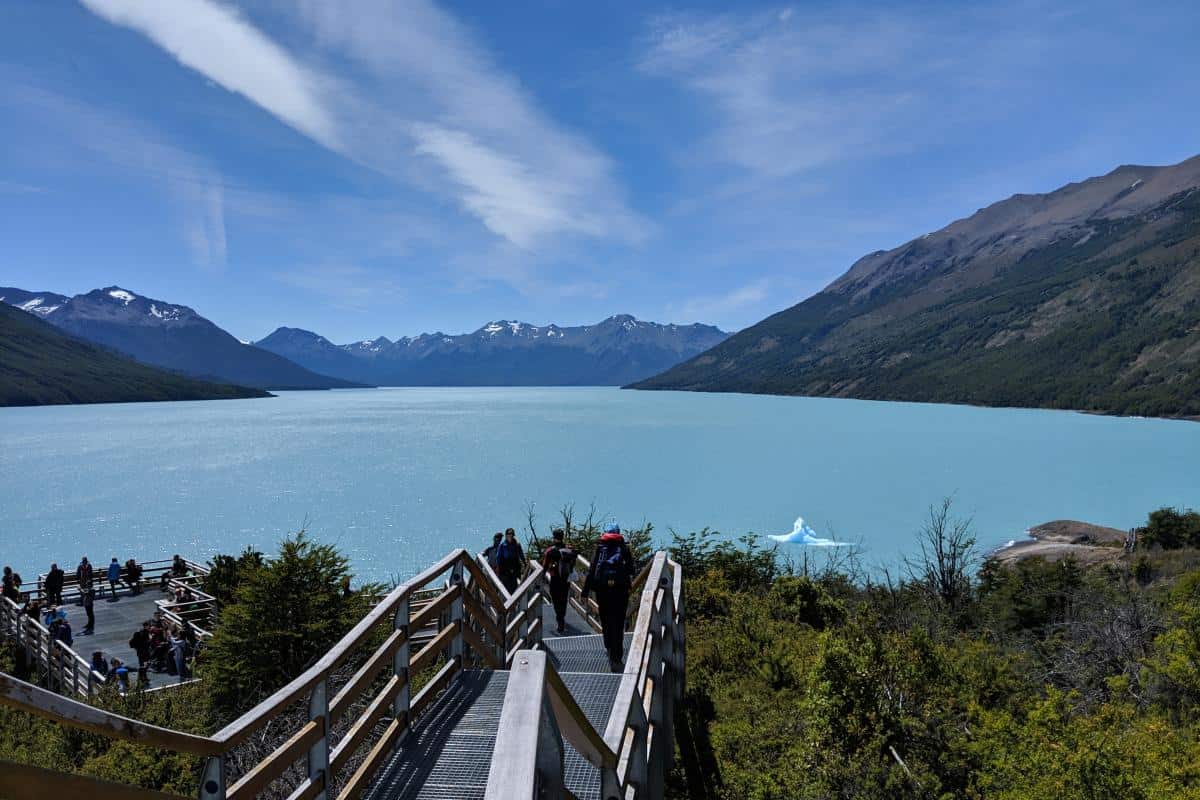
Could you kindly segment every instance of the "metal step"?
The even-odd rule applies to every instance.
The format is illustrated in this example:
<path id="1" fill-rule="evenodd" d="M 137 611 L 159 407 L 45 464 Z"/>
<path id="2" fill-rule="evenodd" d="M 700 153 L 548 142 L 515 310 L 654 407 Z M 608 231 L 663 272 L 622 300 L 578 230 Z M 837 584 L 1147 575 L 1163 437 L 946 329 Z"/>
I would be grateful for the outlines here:
<path id="1" fill-rule="evenodd" d="M 546 650 L 553 665 L 561 673 L 610 673 L 610 667 L 608 655 L 604 648 L 603 637 L 597 633 L 591 635 L 569 636 L 543 639 L 543 646 Z M 632 633 L 626 633 L 624 639 L 624 649 L 627 657 L 632 637 Z"/>
<path id="2" fill-rule="evenodd" d="M 364 796 L 366 800 L 483 800 L 509 673 L 502 671 L 472 670 L 461 673 L 432 705 L 398 750 L 380 771 L 372 786 Z"/>

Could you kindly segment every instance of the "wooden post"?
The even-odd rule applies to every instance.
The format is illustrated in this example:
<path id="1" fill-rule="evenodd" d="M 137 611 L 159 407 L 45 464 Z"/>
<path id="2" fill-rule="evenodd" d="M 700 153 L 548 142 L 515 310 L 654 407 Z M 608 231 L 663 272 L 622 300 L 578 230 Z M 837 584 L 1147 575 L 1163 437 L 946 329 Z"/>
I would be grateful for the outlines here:
<path id="1" fill-rule="evenodd" d="M 452 568 L 450 580 L 451 587 L 458 587 L 458 596 L 452 601 L 449 612 L 450 625 L 458 624 L 458 630 L 450 645 L 450 658 L 457 661 L 462 667 L 464 658 L 464 640 L 462 630 L 464 622 L 464 604 L 463 593 L 465 589 L 464 583 L 463 564 L 461 559 L 458 559 Z"/>
<path id="2" fill-rule="evenodd" d="M 522 650 L 516 656 L 509 676 L 485 793 L 486 800 L 532 800 L 543 797 L 557 798 L 563 795 L 563 743 L 546 695 L 547 657 L 545 652 Z"/>
<path id="3" fill-rule="evenodd" d="M 411 691 L 409 626 L 410 614 L 410 600 L 406 595 L 397 605 L 393 623 L 394 630 L 403 631 L 403 638 L 393 657 L 393 674 L 401 678 L 404 683 L 393 700 L 393 717 L 400 725 L 401 735 L 396 737 L 395 747 L 399 747 L 404 738 L 404 733 L 410 726 L 409 713 L 410 715 Z"/>
<path id="4" fill-rule="evenodd" d="M 308 712 L 309 720 L 318 722 L 321 729 L 321 736 L 309 749 L 307 759 L 307 773 L 309 780 L 315 782 L 322 779 L 322 790 L 314 796 L 314 800 L 326 800 L 333 779 L 329 772 L 329 738 L 330 733 L 328 699 L 328 678 L 322 678 L 312 689 L 309 697 Z"/>
<path id="5" fill-rule="evenodd" d="M 220 755 L 206 759 L 200 783 L 199 796 L 200 800 L 226 800 L 225 755 Z"/>

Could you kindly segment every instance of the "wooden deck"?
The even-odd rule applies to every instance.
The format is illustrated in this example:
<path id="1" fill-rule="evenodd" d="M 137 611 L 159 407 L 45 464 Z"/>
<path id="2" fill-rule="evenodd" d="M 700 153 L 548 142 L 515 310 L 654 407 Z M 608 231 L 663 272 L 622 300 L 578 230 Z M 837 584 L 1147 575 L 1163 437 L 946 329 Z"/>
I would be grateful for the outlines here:
<path id="1" fill-rule="evenodd" d="M 140 628 L 142 622 L 151 619 L 158 608 L 154 601 L 168 598 L 167 594 L 156 588 L 148 588 L 137 595 L 120 591 L 114 600 L 108 593 L 94 602 L 95 629 L 93 634 L 85 636 L 82 632 L 86 624 L 86 616 L 81 604 L 65 605 L 75 638 L 71 648 L 90 664 L 94 651 L 104 652 L 106 663 L 114 656 L 120 659 L 135 673 L 138 663 L 136 654 L 127 644 L 133 633 Z M 148 676 L 151 688 L 177 683 L 179 679 L 175 676 L 149 671 Z M 131 686 L 136 675 L 130 674 Z"/>

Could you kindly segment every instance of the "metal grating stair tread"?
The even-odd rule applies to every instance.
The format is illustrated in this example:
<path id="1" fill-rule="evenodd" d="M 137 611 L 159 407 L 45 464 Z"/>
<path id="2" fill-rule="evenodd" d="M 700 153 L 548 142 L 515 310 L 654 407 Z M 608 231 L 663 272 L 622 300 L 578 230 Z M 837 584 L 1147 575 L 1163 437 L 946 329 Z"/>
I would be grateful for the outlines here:
<path id="1" fill-rule="evenodd" d="M 379 772 L 364 800 L 483 800 L 508 679 L 508 671 L 473 670 L 461 673 L 432 705 L 402 745 Z M 610 673 L 601 635 L 587 634 L 544 638 L 544 646 L 559 671 L 566 686 L 595 729 L 604 731 L 622 676 Z M 567 743 L 564 748 L 564 777 L 568 788 L 580 800 L 599 800 L 599 772 Z M 626 634 L 626 647 L 632 637 Z"/>

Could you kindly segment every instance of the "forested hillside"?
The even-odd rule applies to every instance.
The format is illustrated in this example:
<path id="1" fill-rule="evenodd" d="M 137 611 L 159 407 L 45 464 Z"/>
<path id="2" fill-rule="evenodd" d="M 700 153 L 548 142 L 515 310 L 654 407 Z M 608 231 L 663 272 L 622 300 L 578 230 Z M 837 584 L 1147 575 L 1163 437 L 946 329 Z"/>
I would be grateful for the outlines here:
<path id="1" fill-rule="evenodd" d="M 869 255 L 823 292 L 736 335 L 701 356 L 640 384 L 636 388 L 729 391 L 1077 409 L 1120 414 L 1183 416 L 1200 415 L 1200 189 L 1178 187 L 1200 182 L 1200 158 L 1169 168 L 1128 168 L 1042 196 L 1018 196 L 894 251 Z"/>
<path id="2" fill-rule="evenodd" d="M 241 398 L 270 396 L 261 390 L 197 381 L 138 363 L 106 349 L 70 337 L 24 311 L 0 303 L 0 406 Z"/>

